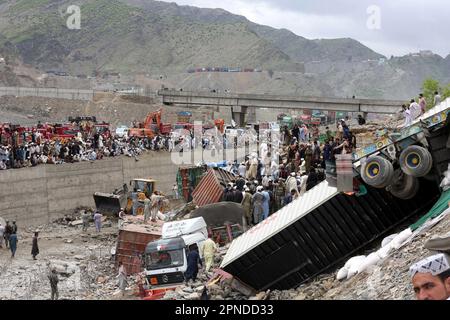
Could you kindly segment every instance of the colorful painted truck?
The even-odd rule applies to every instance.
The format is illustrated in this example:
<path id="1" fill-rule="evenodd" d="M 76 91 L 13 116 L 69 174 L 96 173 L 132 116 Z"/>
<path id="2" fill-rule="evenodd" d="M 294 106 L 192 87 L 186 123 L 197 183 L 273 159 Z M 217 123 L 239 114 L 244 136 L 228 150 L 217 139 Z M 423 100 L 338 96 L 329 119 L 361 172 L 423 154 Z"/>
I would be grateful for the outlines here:
<path id="1" fill-rule="evenodd" d="M 385 188 L 395 196 L 402 199 L 410 199 L 415 196 L 419 189 L 419 182 L 418 178 L 425 177 L 430 180 L 439 180 L 442 173 L 446 170 L 449 160 L 449 152 L 446 146 L 449 135 L 447 121 L 450 110 L 450 98 L 431 109 L 415 121 L 409 126 L 405 127 L 398 132 L 392 133 L 353 154 L 354 167 L 366 184 L 376 188 Z"/>

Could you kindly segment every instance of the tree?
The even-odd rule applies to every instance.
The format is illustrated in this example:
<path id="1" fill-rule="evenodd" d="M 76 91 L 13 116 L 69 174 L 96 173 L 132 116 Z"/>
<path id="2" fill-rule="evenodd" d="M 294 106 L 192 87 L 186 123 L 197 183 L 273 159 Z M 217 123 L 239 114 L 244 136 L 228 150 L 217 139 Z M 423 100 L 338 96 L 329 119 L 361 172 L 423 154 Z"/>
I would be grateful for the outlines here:
<path id="1" fill-rule="evenodd" d="M 441 94 L 442 100 L 444 100 L 448 98 L 450 98 L 450 83 L 448 84 L 447 85 L 447 86 L 442 88 L 442 92 Z"/>
<path id="2" fill-rule="evenodd" d="M 422 86 L 423 94 L 426 100 L 428 109 L 434 107 L 434 93 L 439 90 L 440 86 L 438 81 L 434 79 L 430 78 L 429 78 L 424 81 L 424 82 Z"/>

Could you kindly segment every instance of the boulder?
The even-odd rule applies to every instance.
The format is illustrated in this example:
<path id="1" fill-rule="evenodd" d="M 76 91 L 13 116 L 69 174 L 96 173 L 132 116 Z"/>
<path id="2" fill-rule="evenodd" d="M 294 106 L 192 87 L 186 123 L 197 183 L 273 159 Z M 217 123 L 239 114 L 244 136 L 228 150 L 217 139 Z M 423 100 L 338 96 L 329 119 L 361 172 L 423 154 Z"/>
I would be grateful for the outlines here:
<path id="1" fill-rule="evenodd" d="M 77 220 L 69 222 L 69 226 L 78 226 L 83 224 L 83 221 L 81 220 Z"/>
<path id="2" fill-rule="evenodd" d="M 187 296 L 186 297 L 187 300 L 198 300 L 200 297 L 200 293 L 195 292 L 193 293 L 192 293 Z"/>
<path id="3" fill-rule="evenodd" d="M 182 292 L 192 293 L 195 291 L 190 287 L 188 286 L 186 288 L 185 286 L 182 290 L 184 291 Z"/>

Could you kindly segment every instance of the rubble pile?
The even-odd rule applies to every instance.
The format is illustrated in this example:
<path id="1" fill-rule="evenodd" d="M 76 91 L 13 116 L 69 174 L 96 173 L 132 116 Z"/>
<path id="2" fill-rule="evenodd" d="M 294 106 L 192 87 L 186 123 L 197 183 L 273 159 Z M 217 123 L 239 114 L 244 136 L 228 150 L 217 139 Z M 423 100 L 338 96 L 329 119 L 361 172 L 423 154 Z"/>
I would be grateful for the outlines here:
<path id="1" fill-rule="evenodd" d="M 69 225 L 79 216 L 77 211 L 62 219 L 58 219 L 48 224 L 24 228 L 19 227 L 19 236 L 18 247 L 15 258 L 11 258 L 11 252 L 4 247 L 0 252 L 0 299 L 26 299 L 33 300 L 50 299 L 50 284 L 47 276 L 52 268 L 56 270 L 59 280 L 58 286 L 60 299 L 68 300 L 75 299 L 112 299 L 117 290 L 116 270 L 113 257 L 110 250 L 115 244 L 117 236 L 117 225 L 109 221 L 103 224 L 104 228 L 101 233 L 97 233 L 92 223 L 87 232 L 81 232 L 81 225 Z M 31 239 L 35 230 L 39 231 L 39 254 L 36 261 L 30 256 L 31 246 Z"/>
<path id="2" fill-rule="evenodd" d="M 362 126 L 358 125 L 352 125 L 351 132 L 356 136 L 358 148 L 363 148 L 371 144 L 385 136 L 389 133 L 391 133 L 399 129 L 399 127 L 403 124 L 404 120 L 398 120 L 394 118 L 378 122 L 370 122 Z"/>
<path id="3" fill-rule="evenodd" d="M 162 300 L 199 300 L 202 298 L 202 294 L 206 285 L 207 295 L 208 295 L 207 300 L 242 300 L 246 298 L 240 293 L 234 290 L 228 285 L 224 282 L 219 282 L 212 284 L 208 284 L 210 279 L 208 275 L 204 273 L 199 273 L 197 281 L 182 285 L 177 287 L 175 290 L 167 292 Z"/>

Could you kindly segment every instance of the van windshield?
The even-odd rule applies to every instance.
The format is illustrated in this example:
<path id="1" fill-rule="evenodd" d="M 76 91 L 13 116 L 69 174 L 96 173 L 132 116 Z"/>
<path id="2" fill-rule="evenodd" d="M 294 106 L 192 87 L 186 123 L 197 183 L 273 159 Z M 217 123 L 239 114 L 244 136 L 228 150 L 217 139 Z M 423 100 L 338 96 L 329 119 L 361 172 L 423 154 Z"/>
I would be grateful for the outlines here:
<path id="1" fill-rule="evenodd" d="M 159 251 L 152 252 L 146 254 L 146 270 L 154 270 L 166 268 L 178 267 L 183 265 L 184 261 L 184 249 L 175 249 L 177 250 Z"/>

